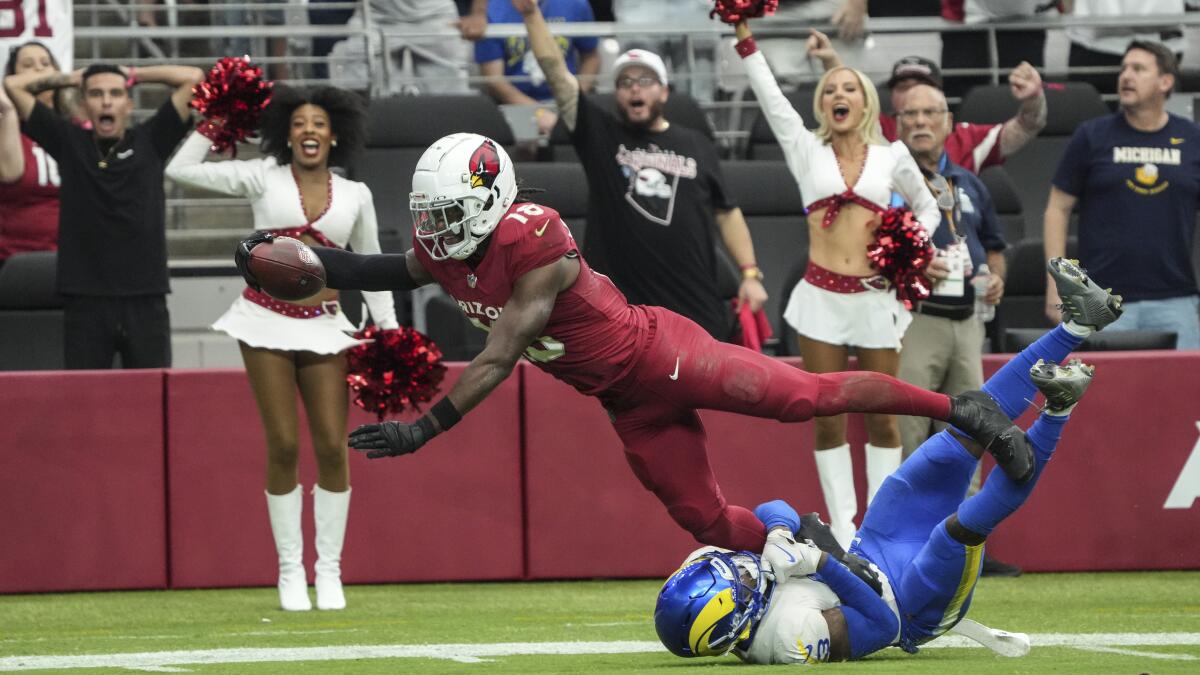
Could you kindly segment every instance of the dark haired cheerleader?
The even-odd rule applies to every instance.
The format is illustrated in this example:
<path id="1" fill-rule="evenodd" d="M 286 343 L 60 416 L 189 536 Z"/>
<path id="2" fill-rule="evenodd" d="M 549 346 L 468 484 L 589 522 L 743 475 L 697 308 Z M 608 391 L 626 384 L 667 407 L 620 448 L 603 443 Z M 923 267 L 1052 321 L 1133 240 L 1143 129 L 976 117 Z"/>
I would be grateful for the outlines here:
<path id="1" fill-rule="evenodd" d="M 279 558 L 279 594 L 283 610 L 311 610 L 302 558 L 301 518 L 303 499 L 298 477 L 298 417 L 295 401 L 298 388 L 306 410 L 318 467 L 318 483 L 313 489 L 317 555 L 315 582 L 318 609 L 341 609 L 346 606 L 340 578 L 340 562 L 350 495 L 345 434 L 348 404 L 346 350 L 358 343 L 332 289 L 297 303 L 279 301 L 249 286 L 213 327 L 238 339 L 266 433 L 268 446 L 266 492 L 271 525 Z M 255 229 L 298 238 L 314 246 L 347 247 L 363 253 L 380 253 L 372 196 L 366 185 L 336 176 L 329 167 L 344 163 L 362 143 L 366 131 L 363 102 L 353 93 L 327 86 L 308 91 L 277 86 L 263 114 L 261 133 L 265 158 L 205 163 L 211 140 L 197 132 L 186 141 L 167 168 L 166 175 L 178 183 L 250 199 Z M 391 292 L 363 293 L 375 323 L 382 328 L 397 328 Z"/>

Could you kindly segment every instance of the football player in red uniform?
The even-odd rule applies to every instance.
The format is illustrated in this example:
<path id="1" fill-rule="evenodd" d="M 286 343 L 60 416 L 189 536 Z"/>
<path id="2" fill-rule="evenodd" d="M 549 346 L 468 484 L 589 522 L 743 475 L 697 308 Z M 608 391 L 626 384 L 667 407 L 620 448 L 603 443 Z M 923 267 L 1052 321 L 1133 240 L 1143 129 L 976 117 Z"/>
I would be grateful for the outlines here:
<path id="1" fill-rule="evenodd" d="M 1034 471 L 1033 453 L 1025 436 L 986 394 L 978 391 L 951 398 L 876 372 L 810 373 L 743 347 L 717 342 L 694 322 L 660 307 L 630 305 L 609 279 L 589 268 L 564 222 L 548 207 L 519 200 L 513 165 L 503 149 L 482 135 L 459 133 L 437 140 L 422 156 L 415 169 L 410 197 L 416 245 L 404 254 L 363 255 L 330 248 L 316 248 L 331 288 L 368 290 L 409 289 L 432 283 L 441 285 L 473 324 L 489 332 L 484 350 L 471 362 L 449 393 L 413 424 L 392 421 L 362 426 L 351 433 L 349 445 L 373 458 L 409 454 L 450 428 L 508 377 L 521 357 L 600 402 L 607 409 L 635 474 L 667 507 L 671 517 L 702 543 L 737 550 L 762 550 L 766 527 L 750 510 L 726 503 L 708 462 L 705 433 L 697 411 L 708 408 L 791 422 L 850 412 L 873 412 L 924 416 L 947 421 L 979 440 L 1014 481 L 1025 483 Z M 259 232 L 240 243 L 236 259 L 249 284 L 257 284 L 245 264 L 251 248 L 270 236 Z"/>

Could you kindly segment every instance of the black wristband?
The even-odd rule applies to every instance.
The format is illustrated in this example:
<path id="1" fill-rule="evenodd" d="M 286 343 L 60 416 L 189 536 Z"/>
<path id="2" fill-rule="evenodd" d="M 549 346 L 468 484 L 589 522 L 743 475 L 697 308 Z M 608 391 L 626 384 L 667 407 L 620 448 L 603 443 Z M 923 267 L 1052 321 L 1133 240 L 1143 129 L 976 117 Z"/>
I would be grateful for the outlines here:
<path id="1" fill-rule="evenodd" d="M 430 415 L 437 420 L 442 431 L 447 431 L 459 421 L 463 417 L 448 397 L 443 397 L 430 409 Z"/>
<path id="2" fill-rule="evenodd" d="M 434 427 L 433 423 L 428 416 L 422 416 L 415 422 L 414 426 L 421 430 L 424 436 L 420 441 L 421 444 L 428 441 L 438 434 L 438 432 Z"/>

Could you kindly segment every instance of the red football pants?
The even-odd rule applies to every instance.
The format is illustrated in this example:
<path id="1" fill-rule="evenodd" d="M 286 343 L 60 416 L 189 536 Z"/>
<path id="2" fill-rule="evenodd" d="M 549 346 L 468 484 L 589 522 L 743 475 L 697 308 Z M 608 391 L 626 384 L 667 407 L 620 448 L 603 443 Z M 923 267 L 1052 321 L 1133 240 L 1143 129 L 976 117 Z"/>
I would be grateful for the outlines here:
<path id="1" fill-rule="evenodd" d="M 764 525 L 746 508 L 727 504 L 708 461 L 705 431 L 696 411 L 702 409 L 720 410 L 792 423 L 847 412 L 906 414 L 945 420 L 950 412 L 949 398 L 908 384 L 886 375 L 865 370 L 817 375 L 739 346 L 718 342 L 692 321 L 661 308 L 647 308 L 654 326 L 647 345 L 630 375 L 604 397 L 616 430 L 625 447 L 627 461 L 644 486 L 665 504 L 672 518 L 703 544 L 730 549 L 760 552 L 765 542 Z"/>

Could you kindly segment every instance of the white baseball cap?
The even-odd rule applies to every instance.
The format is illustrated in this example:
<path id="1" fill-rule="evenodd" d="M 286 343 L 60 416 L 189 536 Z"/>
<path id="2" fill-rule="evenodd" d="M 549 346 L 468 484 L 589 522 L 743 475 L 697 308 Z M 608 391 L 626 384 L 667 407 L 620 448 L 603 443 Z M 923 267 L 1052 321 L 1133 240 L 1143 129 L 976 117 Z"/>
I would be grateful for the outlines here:
<path id="1" fill-rule="evenodd" d="M 652 70 L 657 76 L 660 82 L 665 87 L 668 83 L 667 72 L 664 62 L 657 54 L 641 49 L 631 49 L 619 56 L 614 63 L 614 78 L 619 78 L 624 69 L 631 66 L 641 66 Z"/>

